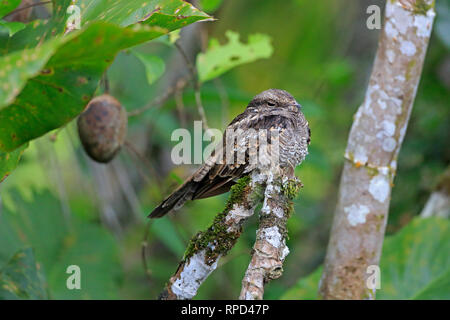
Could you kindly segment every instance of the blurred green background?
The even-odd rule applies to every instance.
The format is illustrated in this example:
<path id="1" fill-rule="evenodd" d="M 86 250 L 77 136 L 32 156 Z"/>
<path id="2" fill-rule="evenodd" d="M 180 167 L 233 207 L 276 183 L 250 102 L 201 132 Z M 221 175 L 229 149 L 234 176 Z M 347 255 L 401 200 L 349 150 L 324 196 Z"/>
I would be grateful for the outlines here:
<path id="1" fill-rule="evenodd" d="M 98 165 L 88 159 L 81 147 L 74 122 L 31 143 L 17 169 L 1 184 L 0 247 L 0 266 L 4 265 L 18 249 L 29 246 L 33 248 L 50 298 L 155 299 L 175 270 L 190 238 L 198 231 L 206 228 L 223 208 L 227 195 L 191 202 L 176 213 L 149 224 L 145 215 L 194 170 L 196 166 L 173 166 L 170 159 L 172 130 L 184 126 L 192 130 L 194 120 L 199 120 L 193 90 L 189 86 L 158 108 L 153 108 L 129 120 L 128 140 L 132 145 L 123 149 L 110 165 Z M 371 3 L 384 7 L 384 1 L 288 0 L 284 1 L 228 0 L 212 13 L 219 21 L 197 23 L 182 30 L 179 42 L 193 62 L 199 50 L 205 49 L 210 38 L 217 38 L 223 45 L 227 29 L 238 32 L 245 43 L 249 34 L 260 33 L 272 37 L 272 57 L 240 66 L 203 85 L 201 91 L 209 127 L 223 129 L 240 112 L 254 95 L 268 88 L 282 88 L 293 94 L 302 105 L 312 131 L 310 154 L 296 172 L 305 185 L 295 203 L 295 213 L 288 222 L 290 255 L 286 259 L 283 277 L 267 285 L 265 298 L 278 299 L 300 279 L 315 270 L 323 261 L 335 204 L 344 151 L 353 115 L 362 102 L 376 49 L 379 31 L 366 28 L 366 9 Z M 445 171 L 450 159 L 449 101 L 450 77 L 449 3 L 438 0 L 438 13 L 413 111 L 399 159 L 399 167 L 392 196 L 387 234 L 394 234 L 419 214 L 441 174 Z M 161 95 L 181 77 L 189 74 L 186 65 L 176 48 L 161 41 L 154 41 L 133 50 L 158 56 L 165 61 L 165 74 L 150 86 L 140 60 L 129 51 L 121 53 L 108 71 L 111 92 L 128 111 L 137 110 Z M 231 253 L 220 261 L 218 268 L 201 287 L 196 299 L 237 299 L 255 237 L 257 216 L 246 224 L 244 233 Z M 68 291 L 65 286 L 66 268 L 72 264 L 80 265 L 82 273 L 82 290 Z M 147 227 L 149 229 L 146 256 L 150 277 L 146 277 L 142 264 L 141 247 Z M 205 5 L 211 5 L 211 1 L 200 1 Z"/>

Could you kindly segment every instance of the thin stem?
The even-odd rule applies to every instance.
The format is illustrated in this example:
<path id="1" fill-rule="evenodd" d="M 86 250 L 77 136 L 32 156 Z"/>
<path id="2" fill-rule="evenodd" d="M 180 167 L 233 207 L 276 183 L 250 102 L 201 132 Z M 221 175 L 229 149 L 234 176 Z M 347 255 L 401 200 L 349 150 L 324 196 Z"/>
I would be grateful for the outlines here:
<path id="1" fill-rule="evenodd" d="M 104 89 L 104 93 L 109 94 L 110 90 L 110 86 L 109 79 L 107 73 L 107 69 L 104 73 L 102 80 Z"/>
<path id="2" fill-rule="evenodd" d="M 151 282 L 151 272 L 148 267 L 146 251 L 148 247 L 148 241 L 149 231 L 151 224 L 151 220 L 149 220 L 146 225 L 146 226 L 142 243 L 141 250 L 141 257 L 144 270 L 146 276 L 148 281 Z"/>
<path id="3" fill-rule="evenodd" d="M 128 117 L 132 117 L 140 115 L 146 111 L 154 107 L 158 108 L 164 104 L 176 91 L 177 90 L 181 90 L 187 83 L 187 81 L 182 82 L 182 78 L 177 82 L 183 83 L 183 87 L 179 89 L 176 85 L 168 87 L 165 93 L 154 100 L 145 106 L 139 109 L 138 109 L 128 112 Z"/>
<path id="4" fill-rule="evenodd" d="M 3 17 L 3 19 L 18 12 L 25 10 L 32 7 L 44 5 L 51 3 L 53 1 L 42 1 L 44 2 L 33 3 L 29 5 L 23 6 L 25 7 L 18 8 L 9 13 Z"/>
<path id="5" fill-rule="evenodd" d="M 198 78 L 198 75 L 194 65 L 192 63 L 188 57 L 185 51 L 181 46 L 179 43 L 175 42 L 175 46 L 178 50 L 182 56 L 191 74 L 192 79 L 194 87 L 196 104 L 197 106 L 198 112 L 202 120 L 202 123 L 205 130 L 209 129 L 207 122 L 206 114 L 202 103 L 201 94 L 201 84 Z"/>

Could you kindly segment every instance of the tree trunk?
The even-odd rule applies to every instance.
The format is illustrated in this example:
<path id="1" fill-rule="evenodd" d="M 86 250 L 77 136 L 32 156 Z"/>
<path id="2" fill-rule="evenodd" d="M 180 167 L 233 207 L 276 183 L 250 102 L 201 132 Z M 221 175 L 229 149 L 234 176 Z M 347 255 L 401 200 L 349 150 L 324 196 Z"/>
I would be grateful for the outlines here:
<path id="1" fill-rule="evenodd" d="M 375 299 L 375 291 L 366 285 L 368 267 L 379 263 L 388 214 L 392 184 L 397 165 L 397 158 L 406 130 L 420 78 L 423 64 L 435 14 L 433 0 L 396 0 L 386 2 L 385 21 L 379 40 L 379 45 L 364 102 L 359 108 L 354 118 L 345 155 L 346 160 L 341 179 L 337 205 L 330 237 L 320 288 L 320 295 L 325 299 Z"/>

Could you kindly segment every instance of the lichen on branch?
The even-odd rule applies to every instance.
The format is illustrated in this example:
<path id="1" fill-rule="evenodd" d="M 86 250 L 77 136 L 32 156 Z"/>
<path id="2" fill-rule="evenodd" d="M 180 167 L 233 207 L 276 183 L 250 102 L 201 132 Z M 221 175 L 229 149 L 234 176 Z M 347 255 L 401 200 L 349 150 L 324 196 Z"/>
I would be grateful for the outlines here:
<path id="1" fill-rule="evenodd" d="M 253 215 L 255 207 L 261 200 L 263 186 L 255 181 L 249 176 L 245 176 L 239 180 L 231 189 L 231 195 L 227 202 L 225 209 L 215 217 L 214 221 L 208 229 L 200 232 L 192 238 L 188 246 L 183 259 L 174 275 L 170 279 L 164 290 L 160 295 L 160 299 L 190 299 L 194 297 L 199 287 L 216 268 L 218 260 L 229 252 L 235 244 L 242 231 L 242 225 L 249 217 Z"/>
<path id="2" fill-rule="evenodd" d="M 293 210 L 293 205 L 292 201 L 302 186 L 301 182 L 296 178 L 292 176 L 288 177 L 282 173 L 274 176 L 270 171 L 266 178 L 266 186 L 264 194 L 264 202 L 260 214 L 259 228 L 257 232 L 251 260 L 242 282 L 242 287 L 239 299 L 245 300 L 259 300 L 263 299 L 264 291 L 264 285 L 271 280 L 279 278 L 282 274 L 283 270 L 283 263 L 290 250 L 286 246 L 287 230 L 286 223 Z"/>
<path id="3" fill-rule="evenodd" d="M 341 178 L 336 209 L 325 261 L 320 290 L 321 296 L 326 299 L 375 299 L 375 291 L 367 287 L 368 267 L 379 263 L 388 214 L 390 197 L 397 166 L 397 158 L 404 138 L 420 78 L 435 14 L 433 0 L 391 0 L 386 2 L 386 10 L 384 27 L 380 35 L 378 48 L 364 101 L 356 113 L 349 137 L 345 155 L 346 160 Z"/>

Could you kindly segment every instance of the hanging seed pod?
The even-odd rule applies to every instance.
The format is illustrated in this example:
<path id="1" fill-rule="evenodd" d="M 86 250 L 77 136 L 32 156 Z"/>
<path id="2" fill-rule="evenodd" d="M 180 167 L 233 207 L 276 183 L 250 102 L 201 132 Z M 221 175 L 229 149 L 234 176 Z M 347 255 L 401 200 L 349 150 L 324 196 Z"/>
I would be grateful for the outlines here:
<path id="1" fill-rule="evenodd" d="M 79 136 L 85 151 L 94 161 L 105 163 L 113 159 L 121 147 L 125 140 L 127 129 L 127 115 L 125 110 L 115 98 L 109 95 L 105 94 L 91 100 L 82 114 L 78 117 L 78 128 Z"/>

